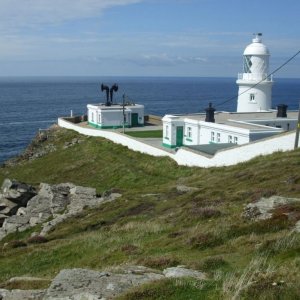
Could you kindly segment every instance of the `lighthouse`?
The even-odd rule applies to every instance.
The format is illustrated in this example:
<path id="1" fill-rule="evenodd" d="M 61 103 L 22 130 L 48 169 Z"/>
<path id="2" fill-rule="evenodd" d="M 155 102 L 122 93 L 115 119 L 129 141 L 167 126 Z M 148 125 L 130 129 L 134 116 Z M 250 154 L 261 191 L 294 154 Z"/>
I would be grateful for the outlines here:
<path id="1" fill-rule="evenodd" d="M 272 86 L 273 82 L 272 77 L 268 76 L 269 72 L 269 61 L 270 53 L 267 47 L 262 42 L 262 33 L 257 33 L 253 39 L 251 44 L 246 47 L 243 56 L 243 73 L 238 74 L 238 79 L 236 82 L 239 87 L 237 106 L 237 112 L 251 112 L 266 111 L 271 109 Z"/>

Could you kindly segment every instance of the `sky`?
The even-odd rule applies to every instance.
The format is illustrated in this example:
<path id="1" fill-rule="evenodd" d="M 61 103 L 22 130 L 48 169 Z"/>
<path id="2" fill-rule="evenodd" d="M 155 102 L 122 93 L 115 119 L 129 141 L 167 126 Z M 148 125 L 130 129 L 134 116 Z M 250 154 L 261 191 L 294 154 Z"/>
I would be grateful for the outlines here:
<path id="1" fill-rule="evenodd" d="M 235 0 L 0 0 L 0 76 L 186 76 L 209 77 L 235 77 L 242 72 L 242 55 L 246 46 L 251 43 L 254 33 L 263 32 L 263 41 L 271 51 L 270 66 L 271 72 L 300 50 L 300 0 L 253 0 L 249 1 Z M 275 77 L 300 77 L 300 54 L 295 59 L 277 73 Z"/>

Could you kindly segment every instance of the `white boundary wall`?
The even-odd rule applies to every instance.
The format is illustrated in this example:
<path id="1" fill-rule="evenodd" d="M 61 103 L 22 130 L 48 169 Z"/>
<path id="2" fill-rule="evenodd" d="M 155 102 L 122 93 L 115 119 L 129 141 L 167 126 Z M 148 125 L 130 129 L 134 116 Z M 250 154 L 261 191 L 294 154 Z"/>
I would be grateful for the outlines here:
<path id="1" fill-rule="evenodd" d="M 217 167 L 234 165 L 238 163 L 244 162 L 249 160 L 260 155 L 266 155 L 271 154 L 275 152 L 293 150 L 294 146 L 295 136 L 295 132 L 293 132 L 270 138 L 266 139 L 239 146 L 229 149 L 219 151 L 212 157 L 207 157 L 188 150 L 182 148 L 178 150 L 174 158 L 179 165 L 195 166 L 204 167 Z"/>
<path id="2" fill-rule="evenodd" d="M 62 118 L 58 118 L 58 125 L 65 128 L 74 130 L 81 134 L 89 136 L 102 137 L 110 140 L 115 143 L 120 144 L 127 147 L 132 150 L 140 152 L 154 156 L 169 156 L 173 159 L 172 154 L 163 150 L 149 145 L 139 141 L 131 137 L 124 135 L 120 133 L 105 130 L 90 128 L 85 128 L 77 125 L 73 123 L 67 121 Z"/>
<path id="3" fill-rule="evenodd" d="M 260 155 L 267 155 L 275 152 L 293 150 L 295 138 L 295 132 L 286 133 L 278 136 L 269 138 L 248 144 L 243 145 L 228 149 L 219 151 L 212 157 L 202 155 L 189 149 L 181 148 L 174 154 L 144 143 L 137 140 L 131 137 L 126 136 L 120 133 L 112 132 L 112 131 L 81 127 L 73 123 L 67 121 L 62 118 L 58 118 L 58 125 L 65 128 L 74 130 L 83 135 L 102 137 L 127 147 L 132 150 L 155 156 L 167 156 L 175 160 L 180 165 L 203 167 L 205 168 L 210 167 L 215 167 L 228 166 L 247 161 Z"/>

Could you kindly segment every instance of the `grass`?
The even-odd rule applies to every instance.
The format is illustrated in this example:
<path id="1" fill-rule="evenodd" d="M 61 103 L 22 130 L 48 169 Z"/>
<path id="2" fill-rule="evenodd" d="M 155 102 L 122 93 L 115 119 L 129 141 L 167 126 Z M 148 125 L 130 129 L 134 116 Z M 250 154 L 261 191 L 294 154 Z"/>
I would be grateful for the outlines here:
<path id="1" fill-rule="evenodd" d="M 55 183 L 68 182 L 96 188 L 99 194 L 111 189 L 118 189 L 123 196 L 115 201 L 91 210 L 85 210 L 75 218 L 69 219 L 59 225 L 42 241 L 38 238 L 31 240 L 29 236 L 40 228 L 34 228 L 25 232 L 12 234 L 0 242 L 0 282 L 4 283 L 11 277 L 26 275 L 35 276 L 47 279 L 52 278 L 63 268 L 89 268 L 97 270 L 124 264 L 141 264 L 159 269 L 177 265 L 182 265 L 207 272 L 209 279 L 206 283 L 186 279 L 162 281 L 140 287 L 129 292 L 119 299 L 224 299 L 236 296 L 246 299 L 270 299 L 270 295 L 280 292 L 284 297 L 279 299 L 291 299 L 299 290 L 299 256 L 300 246 L 299 235 L 290 231 L 299 219 L 300 206 L 296 205 L 276 210 L 273 218 L 265 221 L 249 221 L 241 216 L 245 205 L 264 196 L 277 195 L 299 198 L 300 188 L 299 166 L 300 162 L 299 150 L 262 157 L 232 167 L 203 169 L 178 166 L 169 158 L 156 158 L 131 151 L 127 148 L 100 138 L 83 137 L 74 132 L 60 129 L 54 132 L 51 139 L 35 147 L 44 147 L 52 143 L 57 150 L 33 161 L 22 160 L 16 166 L 0 168 L 0 182 L 5 178 L 12 178 L 38 186 L 40 182 Z M 177 184 L 197 187 L 196 191 L 179 193 L 176 188 Z M 64 144 L 78 137 L 84 141 L 64 150 Z M 252 262 L 263 256 L 265 262 L 254 268 Z M 282 280 L 284 273 L 285 283 L 276 287 L 269 285 Z M 251 279 L 259 275 L 261 285 Z M 275 273 L 269 272 L 275 268 Z"/>
<path id="2" fill-rule="evenodd" d="M 133 137 L 140 138 L 162 138 L 163 136 L 163 131 L 161 130 L 150 130 L 148 131 L 127 131 L 126 134 Z"/>

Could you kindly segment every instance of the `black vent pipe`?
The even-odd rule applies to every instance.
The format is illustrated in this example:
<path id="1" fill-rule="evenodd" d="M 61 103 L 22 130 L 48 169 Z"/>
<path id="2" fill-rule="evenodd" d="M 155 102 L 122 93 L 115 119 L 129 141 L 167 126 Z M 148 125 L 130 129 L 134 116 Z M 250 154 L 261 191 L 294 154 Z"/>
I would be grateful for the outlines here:
<path id="1" fill-rule="evenodd" d="M 214 123 L 215 121 L 214 114 L 215 110 L 216 109 L 212 107 L 212 103 L 209 103 L 209 107 L 205 109 L 206 113 L 206 116 L 205 121 L 208 122 Z"/>
<path id="2" fill-rule="evenodd" d="M 280 118 L 287 118 L 287 108 L 288 106 L 284 104 L 281 104 L 277 105 L 277 117 Z"/>
<path id="3" fill-rule="evenodd" d="M 104 105 L 109 106 L 111 105 L 111 104 L 109 100 L 109 87 L 103 84 L 101 84 L 101 91 L 103 92 L 105 89 L 106 93 L 106 104 Z"/>

